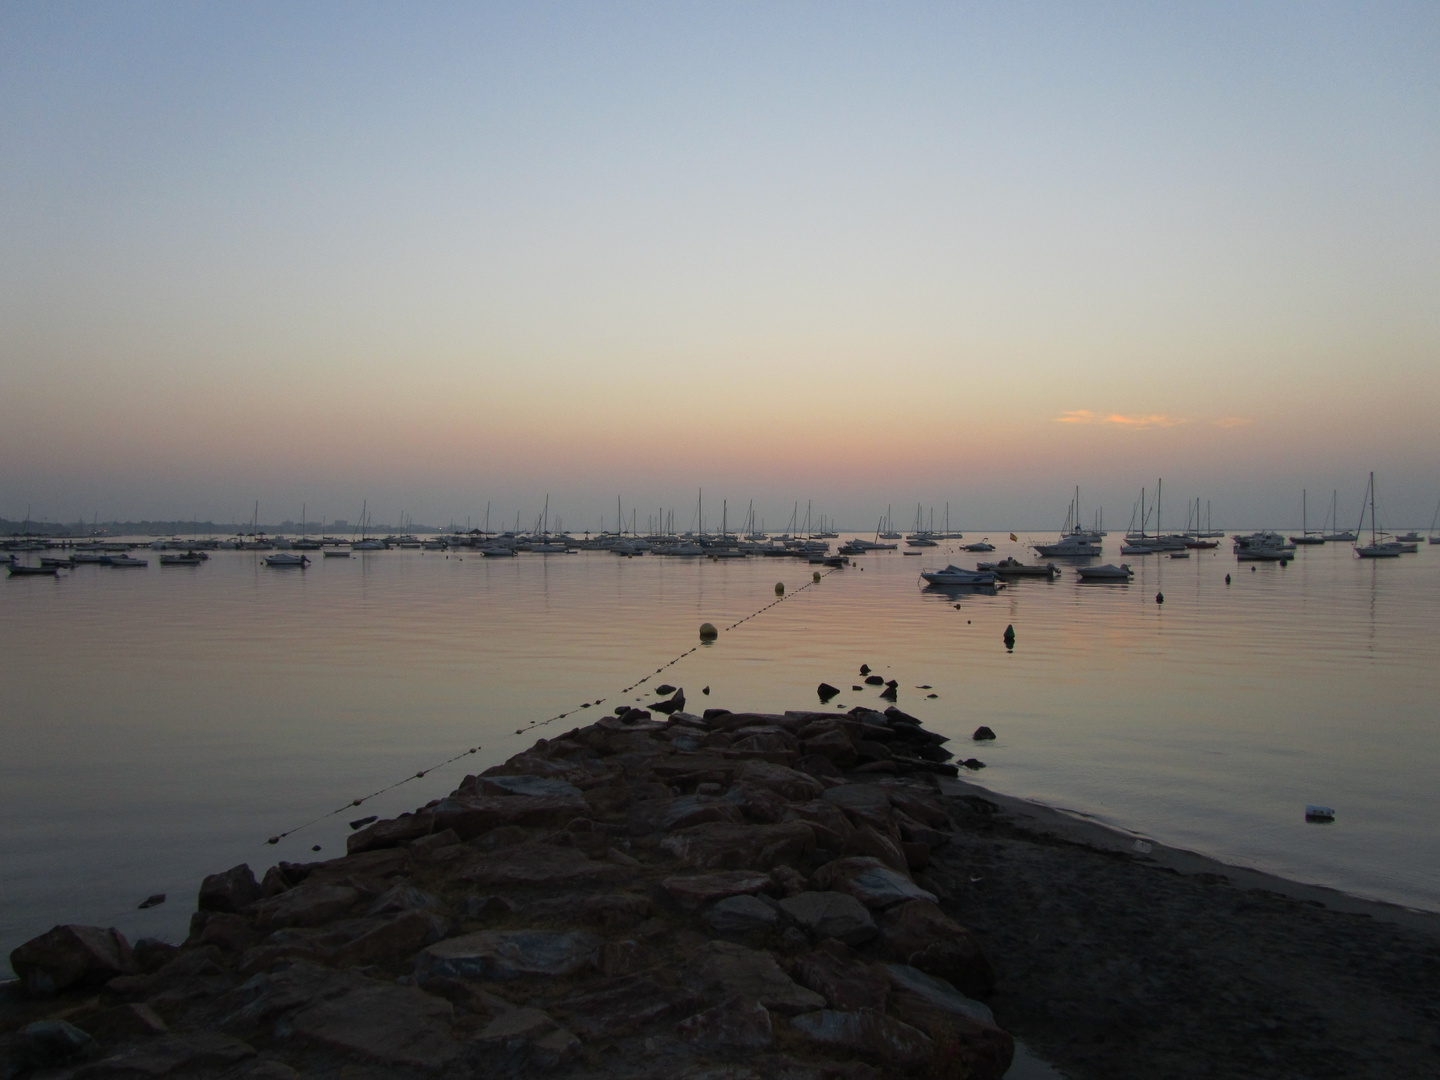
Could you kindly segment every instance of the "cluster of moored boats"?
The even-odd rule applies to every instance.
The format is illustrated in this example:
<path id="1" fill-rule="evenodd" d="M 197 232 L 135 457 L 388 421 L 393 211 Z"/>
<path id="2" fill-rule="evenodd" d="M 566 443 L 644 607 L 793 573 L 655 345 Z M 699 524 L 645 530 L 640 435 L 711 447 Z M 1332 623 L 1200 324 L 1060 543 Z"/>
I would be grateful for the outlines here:
<path id="1" fill-rule="evenodd" d="M 1416 553 L 1422 543 L 1439 544 L 1440 506 L 1428 538 L 1413 532 L 1394 536 L 1381 532 L 1376 524 L 1374 502 L 1374 477 L 1371 473 L 1359 530 L 1351 531 L 1323 528 L 1311 533 L 1305 520 L 1306 498 L 1302 492 L 1302 533 L 1289 537 L 1271 530 L 1232 535 L 1232 550 L 1238 561 L 1287 563 L 1299 547 L 1334 542 L 1352 543 L 1358 558 L 1385 558 Z M 1140 525 L 1137 531 L 1134 516 L 1119 548 L 1123 556 L 1160 556 L 1176 559 L 1188 559 L 1192 551 L 1217 549 L 1225 533 L 1200 527 L 1201 516 L 1198 498 L 1183 533 L 1164 534 L 1159 531 L 1158 493 L 1156 501 L 1156 533 L 1147 532 L 1149 516 L 1144 507 L 1145 493 L 1142 489 L 1138 507 Z M 942 569 L 922 569 L 921 578 L 931 586 L 1002 586 L 1007 580 L 1023 577 L 1056 578 L 1063 572 L 1055 563 L 1026 564 L 1009 557 L 999 562 L 981 562 L 971 571 L 951 564 Z M 1094 559 L 1102 554 L 1106 535 L 1098 520 L 1092 529 L 1080 526 L 1078 488 L 1060 535 L 1055 542 L 1030 545 L 1043 558 Z M 1076 576 L 1083 582 L 1127 582 L 1134 574 L 1128 563 L 1115 564 L 1075 565 Z M 1365 521 L 1364 512 L 1369 514 L 1371 526 L 1369 544 L 1357 543 Z M 993 550 L 993 546 L 966 545 L 965 550 Z M 1335 522 L 1334 501 L 1326 524 Z"/>

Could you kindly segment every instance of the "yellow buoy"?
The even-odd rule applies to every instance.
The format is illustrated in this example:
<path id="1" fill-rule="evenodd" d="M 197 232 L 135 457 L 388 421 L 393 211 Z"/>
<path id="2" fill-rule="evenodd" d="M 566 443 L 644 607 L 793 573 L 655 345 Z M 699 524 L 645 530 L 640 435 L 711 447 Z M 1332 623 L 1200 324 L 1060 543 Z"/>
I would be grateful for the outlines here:
<path id="1" fill-rule="evenodd" d="M 699 633 L 701 640 L 712 640 L 718 637 L 718 632 L 715 626 L 709 622 L 701 623 Z"/>
<path id="2" fill-rule="evenodd" d="M 821 579 L 821 574 L 817 571 L 818 572 L 813 572 L 812 577 L 813 582 L 817 582 L 818 583 Z"/>
<path id="3" fill-rule="evenodd" d="M 774 589 L 776 595 L 779 596 L 783 595 L 785 590 L 784 584 L 777 582 Z"/>

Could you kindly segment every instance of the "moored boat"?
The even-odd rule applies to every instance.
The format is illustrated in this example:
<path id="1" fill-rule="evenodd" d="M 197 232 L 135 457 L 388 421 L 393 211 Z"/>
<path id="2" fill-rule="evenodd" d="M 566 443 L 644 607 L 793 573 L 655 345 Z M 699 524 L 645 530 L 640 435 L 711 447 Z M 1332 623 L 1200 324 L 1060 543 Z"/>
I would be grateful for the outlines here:
<path id="1" fill-rule="evenodd" d="M 998 562 L 977 564 L 977 571 L 994 573 L 1001 577 L 1039 577 L 1054 578 L 1060 574 L 1060 568 L 1051 563 L 1041 564 L 1025 564 L 1010 556 Z"/>
<path id="2" fill-rule="evenodd" d="M 999 575 L 992 571 L 982 570 L 969 571 L 951 564 L 940 570 L 930 569 L 922 569 L 920 576 L 931 585 L 993 585 L 999 581 Z"/>
<path id="3" fill-rule="evenodd" d="M 302 569 L 309 565 L 310 561 L 308 557 L 290 552 L 281 551 L 267 557 L 263 560 L 267 566 L 278 568 L 297 568 Z"/>
<path id="4" fill-rule="evenodd" d="M 1113 581 L 1128 582 L 1133 576 L 1133 572 L 1127 564 L 1123 563 L 1118 566 L 1109 563 L 1097 566 L 1077 567 L 1077 573 L 1081 581 Z"/>

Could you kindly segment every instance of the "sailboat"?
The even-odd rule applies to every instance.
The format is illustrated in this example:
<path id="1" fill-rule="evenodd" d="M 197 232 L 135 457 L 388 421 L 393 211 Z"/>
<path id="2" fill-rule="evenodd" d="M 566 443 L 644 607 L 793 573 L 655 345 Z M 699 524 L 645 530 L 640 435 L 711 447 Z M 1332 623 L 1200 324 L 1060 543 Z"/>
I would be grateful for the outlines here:
<path id="1" fill-rule="evenodd" d="M 1325 544 L 1325 538 L 1318 534 L 1309 534 L 1307 523 L 1307 492 L 1302 488 L 1302 534 L 1298 536 L 1289 536 L 1290 542 L 1297 545 L 1321 545 Z"/>
<path id="2" fill-rule="evenodd" d="M 368 499 L 363 504 L 361 521 L 359 528 L 361 538 L 357 540 L 352 539 L 350 547 L 352 551 L 364 551 L 385 550 L 388 546 L 383 540 L 368 538 Z"/>
<path id="3" fill-rule="evenodd" d="M 291 550 L 321 550 L 322 542 L 318 539 L 313 539 L 308 536 L 307 506 L 302 501 L 302 534 L 301 538 L 291 540 L 290 544 Z"/>
<path id="4" fill-rule="evenodd" d="M 1325 533 L 1325 526 L 1322 522 L 1321 533 L 1325 541 L 1336 542 L 1353 543 L 1357 538 L 1356 531 L 1340 530 L 1338 520 L 1338 490 L 1332 492 L 1332 508 L 1326 519 L 1333 531 Z"/>
<path id="5" fill-rule="evenodd" d="M 1363 546 L 1357 546 L 1354 550 L 1360 558 L 1382 558 L 1397 557 L 1406 551 L 1407 545 L 1390 540 L 1384 541 L 1380 540 L 1376 520 L 1374 474 L 1372 470 L 1369 478 L 1367 493 L 1371 522 L 1371 544 Z M 1359 528 L 1363 530 L 1364 508 L 1362 504 L 1362 515 Z"/>

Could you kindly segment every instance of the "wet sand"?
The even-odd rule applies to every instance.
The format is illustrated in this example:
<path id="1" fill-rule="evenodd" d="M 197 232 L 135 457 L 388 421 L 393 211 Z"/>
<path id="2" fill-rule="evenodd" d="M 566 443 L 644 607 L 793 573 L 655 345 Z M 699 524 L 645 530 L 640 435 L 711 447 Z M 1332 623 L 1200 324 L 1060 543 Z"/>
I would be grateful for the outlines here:
<path id="1" fill-rule="evenodd" d="M 943 889 L 946 910 L 978 936 L 998 968 L 993 1006 L 998 1021 L 1070 1080 L 1134 1078 L 1394 1078 L 1440 1076 L 1440 916 L 1356 898 L 1326 889 L 1292 882 L 1156 844 L 1146 853 L 1135 850 L 1135 838 L 1081 818 L 954 780 L 943 780 L 942 789 L 964 812 L 965 825 L 925 872 L 926 881 Z"/>

